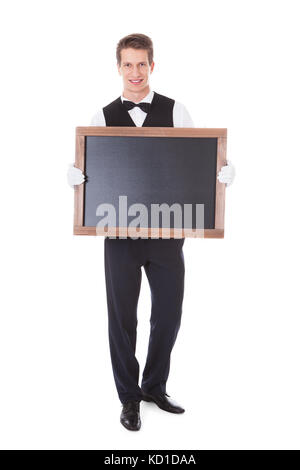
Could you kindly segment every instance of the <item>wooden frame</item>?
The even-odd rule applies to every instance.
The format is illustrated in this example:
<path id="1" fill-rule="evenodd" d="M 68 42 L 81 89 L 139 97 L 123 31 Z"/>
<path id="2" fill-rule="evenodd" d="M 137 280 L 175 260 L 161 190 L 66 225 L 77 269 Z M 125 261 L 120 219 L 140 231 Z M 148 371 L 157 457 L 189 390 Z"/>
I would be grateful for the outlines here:
<path id="1" fill-rule="evenodd" d="M 186 230 L 183 235 L 183 229 L 167 229 L 167 236 L 164 228 L 156 228 L 155 237 L 153 237 L 153 229 L 149 228 L 140 228 L 139 233 L 141 237 L 157 238 L 158 237 L 171 237 L 180 238 L 184 237 L 205 238 L 224 238 L 225 192 L 225 184 L 218 181 L 217 175 L 222 166 L 226 164 L 227 128 L 185 128 L 163 127 L 100 127 L 92 126 L 90 127 L 76 127 L 76 147 L 75 166 L 85 172 L 85 137 L 90 136 L 128 136 L 167 137 L 204 137 L 217 138 L 217 157 L 216 180 L 215 219 L 215 229 L 193 230 L 194 229 Z M 98 235 L 109 236 L 106 227 L 100 230 L 96 227 L 83 226 L 84 214 L 84 183 L 74 187 L 75 196 L 74 207 L 74 226 L 73 231 L 74 235 Z M 116 227 L 116 236 L 121 236 L 130 237 L 130 228 L 124 227 Z"/>

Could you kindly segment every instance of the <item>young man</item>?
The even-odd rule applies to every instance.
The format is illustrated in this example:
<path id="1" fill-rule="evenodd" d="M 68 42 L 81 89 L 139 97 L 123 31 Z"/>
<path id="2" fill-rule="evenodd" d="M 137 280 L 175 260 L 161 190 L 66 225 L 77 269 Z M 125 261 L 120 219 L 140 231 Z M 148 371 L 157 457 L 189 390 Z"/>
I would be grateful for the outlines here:
<path id="1" fill-rule="evenodd" d="M 111 239 L 105 236 L 105 269 L 108 315 L 110 352 L 114 378 L 119 398 L 123 406 L 120 419 L 125 428 L 131 430 L 139 430 L 141 426 L 140 411 L 140 400 L 153 401 L 163 410 L 173 413 L 181 413 L 186 411 L 166 394 L 166 387 L 170 366 L 170 356 L 180 327 L 184 289 L 184 258 L 182 249 L 185 239 L 167 239 L 119 238 Z M 136 126 L 159 127 L 194 127 L 192 119 L 184 106 L 179 102 L 151 90 L 149 84 L 150 75 L 154 69 L 152 40 L 143 34 L 132 34 L 120 40 L 116 50 L 118 71 L 123 80 L 123 94 L 102 109 L 92 118 L 91 126 Z M 152 304 L 150 323 L 151 327 L 147 357 L 140 388 L 139 383 L 139 365 L 135 355 L 136 343 L 137 309 L 142 274 L 140 269 L 143 266 L 150 285 Z M 69 170 L 68 177 L 70 186 L 83 183 L 85 177 L 80 170 L 72 166 Z M 222 183 L 230 184 L 233 179 L 233 165 L 225 165 L 217 176 Z"/>

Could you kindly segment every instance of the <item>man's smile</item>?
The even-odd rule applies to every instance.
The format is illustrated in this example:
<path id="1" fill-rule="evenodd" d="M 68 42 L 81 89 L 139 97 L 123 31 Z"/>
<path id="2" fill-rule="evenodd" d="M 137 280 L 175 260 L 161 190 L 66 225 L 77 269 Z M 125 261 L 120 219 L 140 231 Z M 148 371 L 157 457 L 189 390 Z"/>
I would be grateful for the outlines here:
<path id="1" fill-rule="evenodd" d="M 141 83 L 143 80 L 144 79 L 140 79 L 138 80 L 129 80 L 130 82 L 136 85 Z"/>

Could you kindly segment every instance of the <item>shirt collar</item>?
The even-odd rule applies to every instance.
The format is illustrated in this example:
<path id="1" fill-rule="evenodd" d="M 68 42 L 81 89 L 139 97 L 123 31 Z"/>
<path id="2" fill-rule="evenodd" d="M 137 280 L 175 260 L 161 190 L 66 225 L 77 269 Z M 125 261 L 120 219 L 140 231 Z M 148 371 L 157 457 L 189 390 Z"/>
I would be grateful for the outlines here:
<path id="1" fill-rule="evenodd" d="M 154 93 L 150 88 L 150 92 L 139 102 L 144 102 L 151 103 L 154 95 Z M 123 96 L 123 93 L 121 96 L 122 103 L 124 101 L 122 100 L 126 100 L 131 101 L 129 100 Z"/>

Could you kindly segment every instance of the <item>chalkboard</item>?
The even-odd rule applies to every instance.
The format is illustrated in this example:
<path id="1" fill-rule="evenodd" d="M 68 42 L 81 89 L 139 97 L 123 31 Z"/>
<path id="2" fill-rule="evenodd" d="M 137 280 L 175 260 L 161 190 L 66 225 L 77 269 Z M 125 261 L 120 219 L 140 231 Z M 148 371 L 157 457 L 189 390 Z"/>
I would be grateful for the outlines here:
<path id="1" fill-rule="evenodd" d="M 220 167 L 226 163 L 226 129 L 114 127 L 92 127 L 76 128 L 76 166 L 82 169 L 86 176 L 86 181 L 75 189 L 74 235 L 108 235 L 107 228 L 100 226 L 99 222 L 107 212 L 108 204 L 115 209 L 114 227 L 116 235 L 129 236 L 129 228 L 139 213 L 133 210 L 136 204 L 142 205 L 148 215 L 147 224 L 142 225 L 146 218 L 139 220 L 138 229 L 140 236 L 201 237 L 220 238 L 224 237 L 224 213 L 225 185 L 219 182 L 216 177 Z M 164 218 L 159 211 L 154 224 L 151 216 L 153 208 L 161 207 L 162 203 L 169 208 L 177 206 L 177 214 L 182 213 L 182 219 L 175 218 L 175 211 L 169 210 L 169 217 Z M 186 217 L 183 231 L 183 215 L 188 205 L 190 210 L 189 217 Z M 121 198 L 123 210 L 119 209 Z M 200 225 L 199 224 L 199 213 L 202 217 Z M 148 228 L 152 222 L 152 231 Z M 128 208 L 132 207 L 131 216 Z"/>

